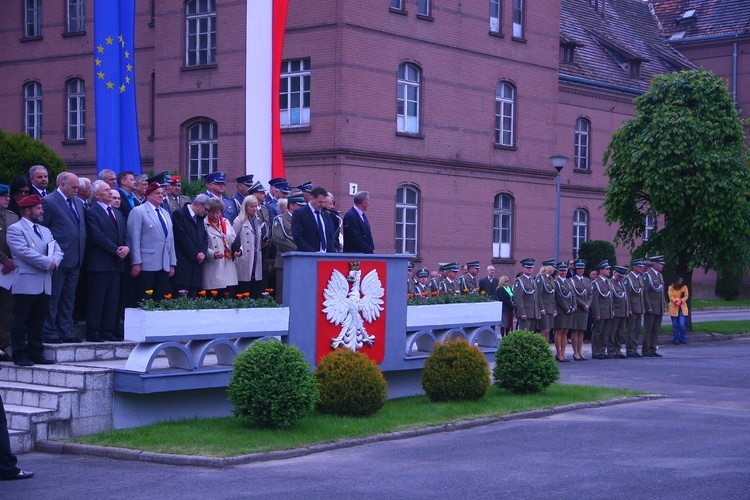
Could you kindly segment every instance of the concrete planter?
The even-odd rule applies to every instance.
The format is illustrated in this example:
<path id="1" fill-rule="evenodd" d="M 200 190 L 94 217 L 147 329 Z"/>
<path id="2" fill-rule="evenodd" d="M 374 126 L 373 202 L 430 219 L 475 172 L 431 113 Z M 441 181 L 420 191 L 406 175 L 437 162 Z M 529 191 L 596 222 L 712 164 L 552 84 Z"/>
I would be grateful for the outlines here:
<path id="1" fill-rule="evenodd" d="M 448 304 L 413 306 L 407 306 L 407 331 L 411 331 L 427 329 L 493 325 L 501 323 L 502 303 L 493 300 L 493 302 Z"/>

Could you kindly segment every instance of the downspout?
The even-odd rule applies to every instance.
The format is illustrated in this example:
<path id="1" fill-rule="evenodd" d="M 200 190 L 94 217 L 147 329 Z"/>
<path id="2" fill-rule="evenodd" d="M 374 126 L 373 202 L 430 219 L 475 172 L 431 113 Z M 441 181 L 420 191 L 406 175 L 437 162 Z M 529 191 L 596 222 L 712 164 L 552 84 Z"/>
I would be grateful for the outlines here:
<path id="1" fill-rule="evenodd" d="M 733 101 L 736 108 L 737 102 L 737 91 L 738 57 L 738 43 L 736 40 L 733 44 L 732 79 L 732 91 Z"/>

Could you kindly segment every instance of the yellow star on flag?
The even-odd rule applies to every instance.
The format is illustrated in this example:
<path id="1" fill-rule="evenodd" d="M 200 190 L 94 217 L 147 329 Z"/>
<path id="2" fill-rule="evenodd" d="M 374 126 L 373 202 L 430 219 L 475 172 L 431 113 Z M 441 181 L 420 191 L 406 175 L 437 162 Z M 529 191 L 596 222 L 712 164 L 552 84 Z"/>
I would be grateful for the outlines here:
<path id="1" fill-rule="evenodd" d="M 118 41 L 122 44 L 124 44 L 124 40 L 122 35 L 119 35 L 118 37 Z"/>
<path id="2" fill-rule="evenodd" d="M 101 66 L 102 60 L 98 58 L 96 58 L 95 61 L 95 65 L 97 66 Z"/>
<path id="3" fill-rule="evenodd" d="M 98 53 L 103 53 L 105 49 L 104 48 L 101 44 L 97 46 Z"/>
<path id="4" fill-rule="evenodd" d="M 124 53 L 125 58 L 128 59 L 129 57 L 129 53 L 130 52 L 126 51 Z"/>
<path id="5" fill-rule="evenodd" d="M 104 79 L 105 75 L 102 71 L 99 71 L 97 74 L 99 79 Z"/>
<path id="6" fill-rule="evenodd" d="M 133 65 L 129 64 L 127 66 L 126 64 L 127 71 L 130 72 L 132 71 L 132 66 Z"/>
<path id="7" fill-rule="evenodd" d="M 123 93 L 124 92 L 126 87 L 125 86 L 124 84 L 119 87 L 120 93 Z"/>
<path id="8" fill-rule="evenodd" d="M 110 81 L 109 81 L 107 82 L 106 83 L 107 89 L 113 89 L 114 87 L 114 83 Z"/>
<path id="9" fill-rule="evenodd" d="M 108 36 L 105 40 L 107 44 L 107 45 L 111 45 L 113 43 L 113 39 L 112 38 Z"/>
<path id="10" fill-rule="evenodd" d="M 129 84 L 130 82 L 130 77 L 128 76 L 125 77 L 125 82 Z"/>

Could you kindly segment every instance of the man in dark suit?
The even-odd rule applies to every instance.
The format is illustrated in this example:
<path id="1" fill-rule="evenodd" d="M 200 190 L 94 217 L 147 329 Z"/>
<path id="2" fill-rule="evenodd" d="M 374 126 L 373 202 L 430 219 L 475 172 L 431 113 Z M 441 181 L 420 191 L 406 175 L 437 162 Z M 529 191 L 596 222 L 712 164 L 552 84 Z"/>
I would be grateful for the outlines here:
<path id="1" fill-rule="evenodd" d="M 120 210 L 127 221 L 127 219 L 131 210 L 140 204 L 136 198 L 134 192 L 136 183 L 133 172 L 129 171 L 122 171 L 117 176 L 118 191 L 120 192 L 121 198 Z"/>
<path id="2" fill-rule="evenodd" d="M 172 281 L 172 293 L 176 298 L 181 290 L 187 290 L 189 298 L 195 298 L 202 284 L 203 261 L 205 260 L 207 252 L 207 236 L 205 231 L 204 220 L 210 198 L 205 194 L 198 194 L 190 204 L 184 206 L 172 213 L 172 219 L 174 230 L 174 240 L 177 263 Z"/>
<path id="3" fill-rule="evenodd" d="M 93 201 L 91 206 L 85 213 L 85 221 L 87 233 L 87 259 L 88 297 L 86 323 L 86 340 L 91 342 L 114 341 L 114 334 L 119 322 L 120 281 L 125 269 L 125 259 L 130 250 L 126 245 L 126 222 L 121 213 L 111 207 L 112 189 L 105 181 L 97 180 L 92 185 Z"/>
<path id="4" fill-rule="evenodd" d="M 38 194 L 42 199 L 46 197 L 48 193 L 47 190 L 49 181 L 47 169 L 41 165 L 34 165 L 29 170 L 29 178 L 31 186 L 30 194 Z"/>
<path id="5" fill-rule="evenodd" d="M 49 309 L 49 298 L 52 291 L 52 273 L 64 259 L 64 254 L 48 229 L 40 225 L 44 212 L 40 196 L 35 194 L 23 198 L 19 203 L 22 216 L 20 221 L 8 227 L 6 239 L 15 263 L 13 290 L 14 306 L 11 328 L 11 344 L 13 360 L 17 366 L 32 366 L 36 363 L 53 365 L 54 361 L 44 358 L 44 348 L 42 340 L 42 332 L 45 319 Z"/>
<path id="6" fill-rule="evenodd" d="M 74 336 L 72 329 L 76 287 L 78 281 L 85 252 L 86 234 L 83 203 L 76 195 L 79 188 L 79 178 L 70 172 L 61 172 L 56 179 L 57 189 L 42 199 L 44 215 L 41 223 L 49 229 L 65 255 L 65 259 L 52 276 L 52 292 L 49 302 L 49 311 L 44 326 L 44 340 L 48 343 L 56 343 L 67 342 L 72 343 L 81 342 L 80 338 Z"/>
<path id="7" fill-rule="evenodd" d="M 478 286 L 481 294 L 482 290 L 488 296 L 494 297 L 498 286 L 498 280 L 495 276 L 496 269 L 492 264 L 487 267 L 487 276 L 479 280 Z"/>
<path id="8" fill-rule="evenodd" d="M 360 191 L 353 197 L 354 205 L 346 214 L 343 219 L 344 233 L 344 252 L 349 253 L 355 253 L 374 254 L 374 244 L 371 231 L 370 226 L 365 213 L 369 205 L 369 192 L 365 191 Z"/>
<path id="9" fill-rule="evenodd" d="M 327 192 L 325 188 L 318 186 L 311 191 L 312 200 L 305 207 L 301 207 L 292 213 L 292 235 L 298 251 L 311 252 L 335 252 L 335 248 L 332 240 L 334 231 L 333 225 L 328 217 L 321 212 L 327 197 Z"/>

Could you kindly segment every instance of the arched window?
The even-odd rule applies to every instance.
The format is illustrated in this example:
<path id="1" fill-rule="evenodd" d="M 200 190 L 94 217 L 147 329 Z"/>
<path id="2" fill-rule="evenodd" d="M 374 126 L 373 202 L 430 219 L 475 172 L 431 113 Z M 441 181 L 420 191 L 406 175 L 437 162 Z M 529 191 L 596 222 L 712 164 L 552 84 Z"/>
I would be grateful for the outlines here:
<path id="1" fill-rule="evenodd" d="M 42 88 L 40 83 L 36 82 L 31 82 L 24 86 L 25 122 L 25 132 L 34 139 L 41 139 L 42 121 Z"/>
<path id="2" fill-rule="evenodd" d="M 581 245 L 588 240 L 588 234 L 589 214 L 587 210 L 581 208 L 575 210 L 573 220 L 573 254 L 574 258 L 578 258 Z"/>
<path id="3" fill-rule="evenodd" d="M 188 142 L 189 176 L 190 180 L 197 180 L 206 174 L 217 170 L 218 156 L 218 128 L 215 123 L 207 121 L 202 121 L 192 125 L 188 129 Z"/>
<path id="4" fill-rule="evenodd" d="M 397 121 L 397 131 L 405 133 L 415 134 L 419 134 L 420 82 L 420 69 L 414 65 L 406 63 L 401 63 L 398 69 Z"/>
<path id="5" fill-rule="evenodd" d="M 496 195 L 494 199 L 493 218 L 493 257 L 506 259 L 511 257 L 512 230 L 513 210 L 513 198 L 507 194 L 502 193 Z"/>
<path id="6" fill-rule="evenodd" d="M 186 5 L 186 66 L 212 65 L 216 63 L 216 42 L 217 38 L 216 21 L 216 0 L 187 0 Z"/>
<path id="7" fill-rule="evenodd" d="M 496 87 L 495 128 L 495 144 L 503 146 L 514 146 L 514 122 L 515 100 L 515 87 L 509 83 L 505 82 L 499 82 Z"/>
<path id="8" fill-rule="evenodd" d="M 85 140 L 85 85 L 83 80 L 79 78 L 75 78 L 68 81 L 66 85 L 67 103 L 67 139 L 71 141 Z"/>
<path id="9" fill-rule="evenodd" d="M 574 168 L 580 170 L 589 170 L 590 166 L 590 149 L 589 145 L 590 135 L 590 121 L 584 118 L 579 118 L 576 120 L 575 131 L 575 147 Z"/>
<path id="10" fill-rule="evenodd" d="M 414 186 L 402 186 L 397 189 L 396 198 L 395 243 L 395 253 L 399 254 L 416 255 L 418 248 L 418 220 L 419 192 Z"/>

